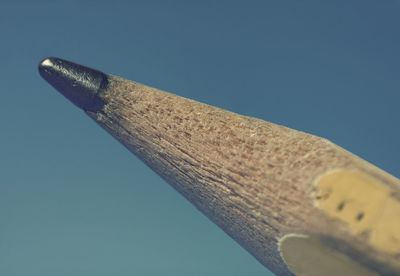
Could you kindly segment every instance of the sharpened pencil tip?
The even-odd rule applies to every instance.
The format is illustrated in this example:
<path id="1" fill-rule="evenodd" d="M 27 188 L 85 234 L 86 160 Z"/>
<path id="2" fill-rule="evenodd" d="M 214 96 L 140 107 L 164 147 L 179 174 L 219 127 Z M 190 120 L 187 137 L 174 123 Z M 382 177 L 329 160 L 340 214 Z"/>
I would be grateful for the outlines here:
<path id="1" fill-rule="evenodd" d="M 39 72 L 42 77 L 68 99 L 78 107 L 86 111 L 97 111 L 101 110 L 105 103 L 99 96 L 100 92 L 107 87 L 108 82 L 107 75 L 97 70 L 93 69 L 68 61 L 54 57 L 47 57 L 39 65 Z"/>

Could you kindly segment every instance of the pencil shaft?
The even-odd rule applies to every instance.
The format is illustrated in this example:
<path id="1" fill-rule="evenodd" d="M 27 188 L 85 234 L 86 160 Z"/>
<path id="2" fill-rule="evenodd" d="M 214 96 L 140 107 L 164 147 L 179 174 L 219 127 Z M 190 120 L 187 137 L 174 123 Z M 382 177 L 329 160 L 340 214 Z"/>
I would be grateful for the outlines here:
<path id="1" fill-rule="evenodd" d="M 290 233 L 314 234 L 351 241 L 361 250 L 365 247 L 364 241 L 354 242 L 351 235 L 316 209 L 311 195 L 315 189 L 313 183 L 317 177 L 327 171 L 338 168 L 363 170 L 387 181 L 387 176 L 376 171 L 372 166 L 324 139 L 261 120 L 243 116 L 184 98 L 117 77 L 109 76 L 109 88 L 103 99 L 107 103 L 102 112 L 87 112 L 91 117 L 149 166 L 266 266 L 276 273 L 284 275 L 288 274 L 277 246 L 278 239 Z"/>

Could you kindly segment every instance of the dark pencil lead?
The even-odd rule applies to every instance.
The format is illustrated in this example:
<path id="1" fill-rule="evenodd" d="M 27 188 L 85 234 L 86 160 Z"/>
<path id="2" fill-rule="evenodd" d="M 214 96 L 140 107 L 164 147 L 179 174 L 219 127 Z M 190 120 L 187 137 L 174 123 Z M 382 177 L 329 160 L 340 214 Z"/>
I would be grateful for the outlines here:
<path id="1" fill-rule="evenodd" d="M 86 111 L 97 111 L 101 110 L 105 103 L 98 95 L 101 91 L 107 87 L 108 82 L 107 75 L 99 71 L 58 58 L 52 57 L 48 57 L 39 64 L 39 72 L 42 77 L 68 99 L 78 107 Z"/>

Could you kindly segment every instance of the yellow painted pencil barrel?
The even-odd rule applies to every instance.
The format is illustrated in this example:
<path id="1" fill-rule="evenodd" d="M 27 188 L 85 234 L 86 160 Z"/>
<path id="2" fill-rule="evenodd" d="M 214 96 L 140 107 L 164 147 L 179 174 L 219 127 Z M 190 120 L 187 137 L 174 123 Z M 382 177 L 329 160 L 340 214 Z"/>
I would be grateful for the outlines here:
<path id="1" fill-rule="evenodd" d="M 38 69 L 44 78 L 157 173 L 263 264 L 278 275 L 400 275 L 400 184 L 399 180 L 325 139 L 254 118 L 243 116 L 124 79 L 110 75 L 57 58 L 47 58 L 41 64 Z"/>

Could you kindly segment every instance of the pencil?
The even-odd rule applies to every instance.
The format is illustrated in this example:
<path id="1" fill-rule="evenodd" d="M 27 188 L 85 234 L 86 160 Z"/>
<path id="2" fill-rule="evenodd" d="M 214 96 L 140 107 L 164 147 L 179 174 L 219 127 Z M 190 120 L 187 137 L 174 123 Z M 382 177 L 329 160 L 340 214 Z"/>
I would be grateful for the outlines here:
<path id="1" fill-rule="evenodd" d="M 264 265 L 277 275 L 400 275 L 400 181 L 396 178 L 338 146 L 326 139 L 254 118 L 244 116 L 215 107 L 188 99 L 58 58 L 51 57 L 43 60 L 38 67 L 40 75 L 145 163 Z"/>

